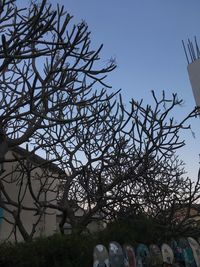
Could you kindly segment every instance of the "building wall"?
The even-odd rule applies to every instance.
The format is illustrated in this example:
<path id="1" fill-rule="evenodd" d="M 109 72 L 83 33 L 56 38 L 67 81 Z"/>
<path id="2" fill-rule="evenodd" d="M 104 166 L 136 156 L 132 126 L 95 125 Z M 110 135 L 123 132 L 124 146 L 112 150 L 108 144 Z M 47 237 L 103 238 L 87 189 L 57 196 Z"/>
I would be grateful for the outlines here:
<path id="1" fill-rule="evenodd" d="M 30 192 L 27 186 L 27 176 L 23 170 L 22 166 L 28 162 L 24 161 L 19 169 L 19 162 L 8 162 L 3 164 L 4 173 L 0 175 L 0 178 L 10 199 L 17 204 L 20 202 L 24 207 L 31 208 L 35 206 L 35 201 Z M 32 191 L 36 195 L 41 191 L 41 184 L 47 183 L 44 189 L 49 187 L 53 191 L 49 190 L 47 194 L 44 193 L 40 194 L 40 201 L 49 201 L 53 204 L 57 204 L 58 178 L 59 174 L 51 170 L 38 167 L 38 157 L 37 160 L 37 166 L 34 161 L 30 163 L 36 168 L 31 173 Z M 59 232 L 59 221 L 60 217 L 58 211 L 51 209 L 47 209 L 45 214 L 42 215 L 40 220 L 36 227 L 34 237 L 54 235 L 55 232 Z M 14 220 L 11 214 L 4 209 L 0 209 L 0 215 L 3 210 L 3 220 L 0 220 L 0 241 L 8 240 L 13 241 L 23 241 L 23 238 L 17 228 L 15 233 L 13 229 Z M 39 215 L 35 211 L 21 210 L 20 217 L 24 227 L 29 234 L 31 233 L 33 226 L 38 221 Z M 105 226 L 98 216 L 92 219 L 87 228 L 89 232 L 95 232 L 103 229 Z M 6 155 L 6 160 L 10 160 L 16 158 L 20 159 L 22 155 L 9 151 Z M 75 211 L 75 216 L 80 217 L 84 215 L 84 210 L 80 208 Z M 71 226 L 66 220 L 66 234 L 71 233 Z M 13 205 L 11 206 L 5 205 L 13 210 L 18 211 L 18 207 Z M 53 175 L 53 179 L 46 177 Z M 47 176 L 44 175 L 44 170 L 47 174 Z M 12 224 L 8 224 L 9 220 Z M 0 196 L 3 196 L 2 192 Z"/>
<path id="2" fill-rule="evenodd" d="M 19 165 L 15 162 L 6 162 L 3 167 L 5 171 L 0 177 L 2 181 L 7 193 L 12 201 L 17 203 L 19 202 L 26 207 L 35 207 L 35 201 L 32 196 L 27 186 L 27 176 L 22 174 L 22 170 L 16 166 Z M 39 224 L 38 224 L 36 228 L 35 237 L 42 235 L 52 235 L 56 230 L 56 210 L 47 209 L 45 214 L 43 214 Z M 13 223 L 15 222 L 11 214 L 4 210 L 3 211 L 3 216 L 6 220 L 2 219 L 0 226 L 0 240 L 6 240 L 8 237 L 10 241 L 15 240 L 15 236 L 13 230 L 13 226 L 6 221 L 7 219 Z M 47 178 L 43 176 L 43 170 L 37 166 L 31 174 L 32 189 L 36 196 L 41 188 L 41 182 L 39 178 L 42 177 L 43 183 L 47 183 L 46 187 L 48 187 L 51 180 L 47 182 Z M 37 215 L 35 211 L 24 211 L 24 210 L 20 212 L 20 216 L 24 226 L 28 233 L 31 233 L 33 225 L 38 221 L 39 215 Z M 56 185 L 58 181 L 55 178 L 53 183 L 52 183 L 50 188 L 54 188 L 55 190 L 47 194 L 41 193 L 40 198 L 41 201 L 48 200 L 55 204 L 57 192 L 56 191 Z M 23 239 L 19 231 L 17 229 L 16 233 L 17 241 L 24 240 Z M 6 155 L 6 159 L 14 159 L 13 154 L 10 150 Z M 17 207 L 6 205 L 13 210 L 18 211 Z"/>
<path id="3" fill-rule="evenodd" d="M 196 106 L 199 107 L 200 107 L 200 59 L 198 59 L 188 65 L 188 72 L 192 88 L 194 97 L 196 102 Z"/>
<path id="4" fill-rule="evenodd" d="M 101 220 L 100 216 L 96 216 L 98 215 L 94 216 L 93 217 L 91 221 L 87 226 L 87 232 L 94 233 L 102 230 L 106 228 L 106 224 Z M 72 232 L 72 227 L 68 220 L 64 225 L 64 233 L 67 234 L 71 234 Z M 79 208 L 78 208 L 75 213 L 75 215 L 77 218 L 81 218 L 84 214 L 85 213 L 83 209 Z M 61 214 L 58 213 L 57 216 L 57 229 L 59 229 L 59 225 L 61 218 Z"/>
<path id="5" fill-rule="evenodd" d="M 89 223 L 87 227 L 90 233 L 94 233 L 102 230 L 106 228 L 106 225 L 100 220 L 93 220 L 93 221 Z"/>
<path id="6" fill-rule="evenodd" d="M 200 214 L 198 210 L 192 207 L 191 208 L 189 214 L 189 218 L 186 219 L 186 222 L 190 222 L 191 224 L 194 223 L 199 224 L 200 220 Z M 188 209 L 187 208 L 183 208 L 181 209 L 177 211 L 176 210 L 175 216 L 175 220 L 179 223 L 183 221 L 184 219 L 185 221 L 185 217 L 188 211 Z"/>

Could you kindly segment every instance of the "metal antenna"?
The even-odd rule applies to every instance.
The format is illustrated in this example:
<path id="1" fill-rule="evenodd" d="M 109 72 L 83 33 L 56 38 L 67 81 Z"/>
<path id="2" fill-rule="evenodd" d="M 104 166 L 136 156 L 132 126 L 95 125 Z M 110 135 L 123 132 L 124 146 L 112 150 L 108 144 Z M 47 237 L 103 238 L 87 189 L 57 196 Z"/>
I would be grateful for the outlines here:
<path id="1" fill-rule="evenodd" d="M 188 41 L 187 48 L 188 46 L 188 50 L 191 60 L 191 62 L 193 62 L 192 51 L 191 50 L 190 43 Z"/>
<path id="2" fill-rule="evenodd" d="M 185 54 L 187 61 L 188 65 L 189 63 L 189 61 L 186 49 L 184 41 L 182 39 L 182 43 Z"/>
<path id="3" fill-rule="evenodd" d="M 195 37 L 195 42 L 197 54 L 197 57 L 199 60 L 200 56 L 200 52 L 197 41 L 196 36 Z"/>
<path id="4" fill-rule="evenodd" d="M 194 50 L 193 44 L 190 40 L 189 38 L 189 41 L 190 45 L 193 58 L 193 61 L 197 60 L 196 59 L 195 51 Z"/>
<path id="5" fill-rule="evenodd" d="M 182 39 L 182 43 L 184 51 L 187 61 L 188 65 L 189 64 L 197 60 L 198 59 L 200 59 L 200 51 L 197 40 L 196 35 L 194 38 L 194 42 L 193 42 L 188 38 L 186 46 L 183 40 Z"/>

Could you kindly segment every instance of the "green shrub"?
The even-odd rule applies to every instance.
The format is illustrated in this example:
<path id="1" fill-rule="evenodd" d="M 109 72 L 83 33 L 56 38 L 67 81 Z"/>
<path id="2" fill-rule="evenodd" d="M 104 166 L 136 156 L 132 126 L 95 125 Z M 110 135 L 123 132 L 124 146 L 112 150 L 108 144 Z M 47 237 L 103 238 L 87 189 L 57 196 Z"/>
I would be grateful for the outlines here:
<path id="1" fill-rule="evenodd" d="M 92 265 L 92 254 L 93 248 L 96 243 L 91 236 L 76 236 L 72 235 L 68 236 L 54 235 L 55 236 L 44 238 L 39 238 L 31 242 L 14 244 L 8 243 L 2 243 L 0 246 L 0 266 L 2 267 L 6 266 L 7 267 L 58 267 L 80 267 L 78 266 L 85 267 Z"/>
<path id="2" fill-rule="evenodd" d="M 121 244 L 128 243 L 134 246 L 138 243 L 143 243 L 148 244 L 157 242 L 166 241 L 166 239 L 171 237 L 164 227 L 157 224 L 150 218 L 140 215 L 121 219 L 115 222 L 109 224 L 105 230 L 95 234 L 70 235 L 64 236 L 57 234 L 50 237 L 46 237 L 35 239 L 34 241 L 30 242 L 14 244 L 8 242 L 0 244 L 0 266 L 3 267 L 78 267 L 85 267 L 92 266 L 93 256 L 93 250 L 94 246 L 100 243 L 108 247 L 110 241 L 116 241 Z"/>
<path id="3" fill-rule="evenodd" d="M 107 228 L 101 233 L 100 234 L 98 238 L 100 242 L 106 245 L 112 240 L 115 241 L 119 242 L 120 244 L 129 243 L 133 245 L 135 245 L 138 243 L 143 243 L 148 244 L 166 240 L 165 233 L 165 228 L 164 228 L 156 223 L 150 218 L 148 218 L 142 215 L 138 215 L 140 216 L 129 217 L 123 218 L 125 219 L 120 219 L 117 221 L 109 224 Z"/>

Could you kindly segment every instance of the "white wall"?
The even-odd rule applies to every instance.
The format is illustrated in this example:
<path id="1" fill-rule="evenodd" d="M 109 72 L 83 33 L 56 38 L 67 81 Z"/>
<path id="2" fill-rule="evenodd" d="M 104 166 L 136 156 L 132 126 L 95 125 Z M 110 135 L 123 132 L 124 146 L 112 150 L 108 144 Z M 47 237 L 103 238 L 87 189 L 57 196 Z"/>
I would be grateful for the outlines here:
<path id="1" fill-rule="evenodd" d="M 33 207 L 35 202 L 26 186 L 26 174 L 23 179 L 23 186 L 19 186 L 22 180 L 22 177 L 19 179 L 19 171 L 16 170 L 16 163 L 4 163 L 4 167 L 5 171 L 0 177 L 7 192 L 9 196 L 13 201 L 18 202 L 19 194 L 21 201 L 22 205 L 29 207 Z M 42 235 L 48 236 L 53 234 L 56 230 L 56 210 L 52 210 L 48 209 L 46 214 L 43 215 L 41 220 L 36 229 L 35 237 Z M 33 224 L 37 221 L 38 217 L 34 211 L 22 211 L 20 214 L 23 224 L 26 230 L 30 233 L 32 229 Z M 11 225 L 3 219 L 0 228 L 0 241 L 6 240 L 9 237 L 10 242 L 15 240 L 14 231 L 12 234 L 13 225 Z M 32 174 L 32 185 L 33 191 L 36 195 L 41 188 L 41 184 L 38 178 L 42 173 L 42 168 L 36 168 Z M 49 192 L 47 195 L 47 200 L 52 200 L 52 203 L 56 204 L 56 192 Z M 4 210 L 3 213 L 4 218 L 10 220 L 8 221 L 14 222 L 13 216 Z M 12 159 L 13 157 L 12 152 L 9 151 L 6 155 L 6 159 Z M 22 241 L 23 239 L 18 230 L 17 233 L 17 241 Z M 50 187 L 56 188 L 57 179 Z M 44 194 L 41 194 L 41 200 L 44 200 Z M 10 206 L 12 210 L 16 209 L 17 210 L 14 206 Z"/>
<path id="2" fill-rule="evenodd" d="M 193 92 L 194 98 L 195 98 L 196 106 L 200 107 L 200 59 L 198 59 L 188 65 L 188 71 L 189 77 L 191 84 Z"/>

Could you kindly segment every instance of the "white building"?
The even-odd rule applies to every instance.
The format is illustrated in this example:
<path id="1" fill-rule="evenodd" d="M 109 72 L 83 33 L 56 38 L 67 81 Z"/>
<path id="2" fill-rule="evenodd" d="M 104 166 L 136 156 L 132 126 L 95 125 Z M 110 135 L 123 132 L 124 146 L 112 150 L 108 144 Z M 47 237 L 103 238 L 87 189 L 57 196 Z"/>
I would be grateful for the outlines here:
<path id="1" fill-rule="evenodd" d="M 185 45 L 183 41 L 183 45 L 186 57 L 188 63 L 188 67 L 187 68 L 192 89 L 196 104 L 197 107 L 200 107 L 200 51 L 197 42 L 195 37 L 194 44 L 193 44 L 189 39 L 187 45 L 187 50 Z"/>
<path id="2" fill-rule="evenodd" d="M 47 201 L 54 205 L 57 204 L 58 198 L 59 179 L 64 172 L 54 164 L 45 160 L 37 155 L 29 152 L 21 147 L 16 147 L 7 153 L 2 167 L 3 171 L 0 175 L 0 198 L 5 208 L 0 208 L 0 241 L 8 240 L 13 241 L 23 241 L 24 239 L 19 230 L 19 227 L 15 223 L 13 216 L 13 210 L 20 218 L 24 228 L 29 235 L 34 231 L 34 237 L 45 236 L 51 235 L 59 231 L 59 225 L 61 214 L 55 209 L 47 209 L 44 211 L 38 212 L 36 197 L 40 202 Z M 87 228 L 89 232 L 95 232 L 106 227 L 97 213 L 92 219 Z M 81 217 L 86 212 L 75 204 L 75 217 Z M 71 233 L 71 225 L 67 219 L 64 226 L 66 234 Z"/>
<path id="3" fill-rule="evenodd" d="M 7 152 L 3 166 L 4 171 L 0 176 L 1 201 L 3 201 L 5 208 L 1 208 L 0 231 L 0 240 L 5 240 L 7 239 L 20 241 L 24 239 L 20 233 L 19 228 L 15 223 L 12 213 L 15 212 L 16 216 L 19 216 L 27 233 L 30 234 L 34 230 L 34 238 L 43 235 L 52 235 L 56 230 L 56 216 L 57 214 L 56 210 L 50 209 L 52 210 L 47 209 L 45 213 L 37 214 L 37 205 L 34 197 L 38 198 L 41 201 L 51 201 L 52 204 L 56 204 L 57 198 L 57 186 L 58 180 L 55 178 L 59 176 L 60 169 L 53 163 L 48 164 L 45 160 L 38 156 L 29 152 L 21 147 L 17 147 L 12 150 Z M 27 172 L 26 167 L 32 170 Z M 33 210 L 34 206 L 36 210 Z"/>

